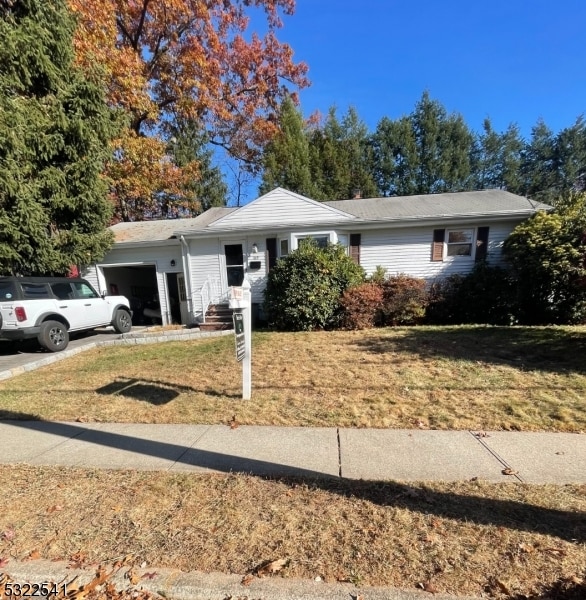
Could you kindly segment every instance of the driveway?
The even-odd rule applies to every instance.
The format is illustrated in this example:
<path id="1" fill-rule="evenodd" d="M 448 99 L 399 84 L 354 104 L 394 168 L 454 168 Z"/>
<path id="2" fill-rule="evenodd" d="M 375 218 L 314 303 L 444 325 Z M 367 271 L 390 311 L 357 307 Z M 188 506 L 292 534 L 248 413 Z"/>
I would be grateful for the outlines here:
<path id="1" fill-rule="evenodd" d="M 22 367 L 51 355 L 52 353 L 42 350 L 38 345 L 35 340 L 28 340 L 19 344 L 11 344 L 10 342 L 0 341 L 0 372 Z M 119 339 L 120 335 L 111 327 L 95 329 L 94 330 L 73 335 L 73 333 L 67 349 L 73 349 L 87 345 L 95 342 Z"/>

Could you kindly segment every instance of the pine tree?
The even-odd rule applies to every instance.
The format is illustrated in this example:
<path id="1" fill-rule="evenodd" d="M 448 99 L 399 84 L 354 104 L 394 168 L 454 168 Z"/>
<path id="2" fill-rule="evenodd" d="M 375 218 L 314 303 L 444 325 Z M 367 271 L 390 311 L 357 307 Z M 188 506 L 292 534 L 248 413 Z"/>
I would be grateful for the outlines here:
<path id="1" fill-rule="evenodd" d="M 318 198 L 324 200 L 348 199 L 358 195 L 365 197 L 376 197 L 378 192 L 373 173 L 373 157 L 367 128 L 352 106 L 340 121 L 337 117 L 335 107 L 332 107 L 322 128 L 315 131 L 310 139 L 312 175 L 318 187 Z"/>
<path id="2" fill-rule="evenodd" d="M 104 102 L 101 88 L 74 68 L 72 42 L 74 22 L 63 0 L 3 0 L 0 4 L 0 110 L 0 274 L 63 274 L 73 265 L 87 265 L 103 257 L 113 241 L 106 228 L 111 214 L 106 185 L 100 176 L 107 153 L 108 143 L 115 131 L 115 120 Z"/>
<path id="3" fill-rule="evenodd" d="M 163 218 L 178 216 L 195 216 L 212 207 L 219 207 L 226 206 L 228 189 L 221 171 L 219 167 L 213 164 L 213 152 L 209 149 L 207 135 L 194 120 L 179 121 L 168 129 L 172 135 L 169 142 L 169 151 L 178 167 L 186 168 L 190 165 L 197 165 L 197 170 L 189 180 L 183 191 L 184 200 L 181 214 L 170 214 L 162 215 Z M 175 198 L 167 205 L 176 209 L 179 204 Z"/>
<path id="4" fill-rule="evenodd" d="M 302 116 L 290 98 L 286 98 L 282 104 L 279 116 L 279 132 L 268 145 L 263 156 L 263 164 L 264 168 L 259 193 L 264 194 L 278 186 L 312 198 L 316 196 L 316 189 L 311 178 L 309 144 Z"/>

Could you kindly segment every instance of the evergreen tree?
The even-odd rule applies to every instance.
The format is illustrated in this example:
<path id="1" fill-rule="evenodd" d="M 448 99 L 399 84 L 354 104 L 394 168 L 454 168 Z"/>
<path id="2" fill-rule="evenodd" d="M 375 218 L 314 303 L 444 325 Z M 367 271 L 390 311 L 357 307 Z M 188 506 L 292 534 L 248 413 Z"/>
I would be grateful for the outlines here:
<path id="1" fill-rule="evenodd" d="M 522 154 L 521 172 L 522 182 L 522 194 L 545 203 L 550 202 L 555 198 L 556 192 L 555 155 L 555 138 L 553 133 L 541 118 L 532 129 L 530 141 L 526 144 Z"/>
<path id="2" fill-rule="evenodd" d="M 348 199 L 359 195 L 363 197 L 376 197 L 378 192 L 373 173 L 373 159 L 368 130 L 355 109 L 351 106 L 340 122 L 337 116 L 335 107 L 331 107 L 323 127 L 315 131 L 311 137 L 312 174 L 319 189 L 318 194 L 320 199 L 327 200 Z"/>
<path id="3" fill-rule="evenodd" d="M 84 77 L 73 65 L 72 38 L 75 24 L 63 0 L 15 0 L 0 2 L 0 114 L 0 274 L 65 274 L 72 265 L 87 265 L 103 257 L 113 241 L 106 228 L 111 214 L 106 185 L 100 176 L 110 140 L 115 130 L 113 115 L 105 105 L 100 86 Z"/>
<path id="4" fill-rule="evenodd" d="M 279 116 L 279 132 L 268 145 L 263 156 L 263 171 L 261 184 L 259 190 L 262 195 L 277 187 L 281 187 L 306 196 L 312 198 L 316 196 L 316 188 L 313 183 L 310 168 L 310 159 L 309 144 L 302 116 L 290 98 L 286 98 L 282 104 Z"/>
<path id="5" fill-rule="evenodd" d="M 196 216 L 212 207 L 219 207 L 226 206 L 228 189 L 220 168 L 213 164 L 213 153 L 207 145 L 207 135 L 201 129 L 195 121 L 179 121 L 169 128 L 171 135 L 169 143 L 169 150 L 177 166 L 184 169 L 191 165 L 197 165 L 197 172 L 190 178 L 183 191 L 184 202 L 179 214 L 167 214 L 164 218 L 175 216 Z M 173 201 L 168 203 L 169 207 L 176 208 L 179 204 L 174 197 Z"/>
<path id="6" fill-rule="evenodd" d="M 379 124 L 373 137 L 374 157 L 374 171 L 381 193 L 403 195 L 435 193 L 471 189 L 474 185 L 471 168 L 471 158 L 474 150 L 473 135 L 459 114 L 447 114 L 444 107 L 425 92 L 410 115 L 393 122 L 384 118 Z"/>
<path id="7" fill-rule="evenodd" d="M 477 136 L 476 149 L 472 167 L 476 189 L 504 189 L 517 192 L 521 184 L 519 174 L 521 155 L 523 144 L 517 125 L 511 124 L 504 133 L 498 133 L 493 129 L 491 121 L 487 117 L 483 124 L 483 132 Z"/>

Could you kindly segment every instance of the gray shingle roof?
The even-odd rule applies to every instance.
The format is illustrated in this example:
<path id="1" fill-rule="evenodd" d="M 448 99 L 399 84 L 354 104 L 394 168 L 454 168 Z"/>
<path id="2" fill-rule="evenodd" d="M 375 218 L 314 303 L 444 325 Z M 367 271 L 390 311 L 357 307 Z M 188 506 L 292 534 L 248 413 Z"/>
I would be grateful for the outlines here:
<path id="1" fill-rule="evenodd" d="M 114 234 L 116 243 L 133 243 L 153 241 L 163 241 L 171 239 L 175 237 L 175 233 L 181 231 L 197 231 L 203 229 L 212 222 L 237 209 L 233 208 L 214 207 L 207 210 L 196 218 L 158 220 L 135 222 L 124 222 L 111 226 L 110 229 Z"/>
<path id="2" fill-rule="evenodd" d="M 548 205 L 542 204 L 503 190 L 485 190 L 479 191 L 422 195 L 331 201 L 325 203 L 330 206 L 367 221 L 376 220 L 384 220 L 451 217 L 470 215 L 485 215 L 517 212 L 526 213 L 541 209 L 550 209 Z"/>

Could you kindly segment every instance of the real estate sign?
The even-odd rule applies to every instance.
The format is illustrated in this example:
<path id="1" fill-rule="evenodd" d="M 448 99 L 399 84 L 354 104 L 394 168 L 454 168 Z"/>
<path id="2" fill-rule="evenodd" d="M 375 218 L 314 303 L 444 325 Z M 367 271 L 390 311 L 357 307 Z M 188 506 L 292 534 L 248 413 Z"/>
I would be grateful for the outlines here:
<path id="1" fill-rule="evenodd" d="M 245 356 L 245 352 L 246 344 L 245 339 L 244 316 L 242 312 L 233 312 L 233 318 L 235 335 L 236 353 L 236 358 L 239 362 L 243 360 Z"/>

